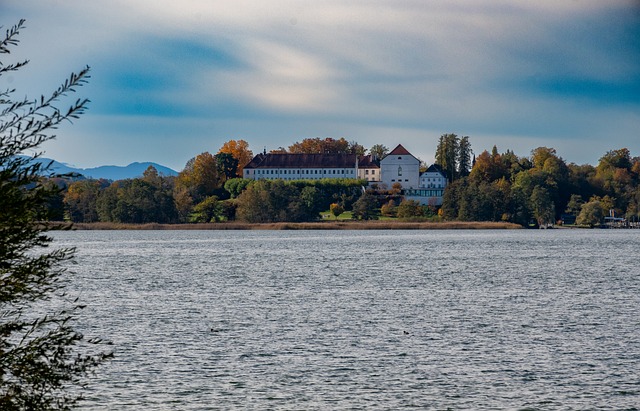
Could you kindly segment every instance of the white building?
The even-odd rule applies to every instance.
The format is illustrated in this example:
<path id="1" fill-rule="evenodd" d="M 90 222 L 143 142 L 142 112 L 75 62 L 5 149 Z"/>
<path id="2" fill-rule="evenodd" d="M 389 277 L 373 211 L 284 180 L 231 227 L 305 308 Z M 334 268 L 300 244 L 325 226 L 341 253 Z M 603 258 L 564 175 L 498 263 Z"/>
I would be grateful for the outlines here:
<path id="1" fill-rule="evenodd" d="M 255 156 L 244 168 L 243 177 L 249 179 L 277 179 L 290 180 L 336 178 L 346 178 L 353 179 L 358 178 L 358 159 L 356 154 L 302 154 L 280 153 L 262 153 Z"/>
<path id="2" fill-rule="evenodd" d="M 249 179 L 276 179 L 291 180 L 335 178 L 362 179 L 371 184 L 379 184 L 381 189 L 391 189 L 396 184 L 400 184 L 403 196 L 407 199 L 415 200 L 426 205 L 441 205 L 443 194 L 447 184 L 446 175 L 439 166 L 433 165 L 425 172 L 420 175 L 420 161 L 400 144 L 380 161 L 371 155 L 359 157 L 355 154 L 302 154 L 280 153 L 261 153 L 255 156 L 244 168 L 243 177 Z"/>
<path id="3" fill-rule="evenodd" d="M 401 185 L 403 189 L 417 189 L 419 186 L 419 175 L 420 161 L 409 152 L 400 144 L 380 161 L 381 182 L 390 190 L 397 182 Z"/>
<path id="4" fill-rule="evenodd" d="M 409 199 L 419 201 L 421 204 L 437 206 L 442 205 L 444 191 L 447 185 L 447 178 L 440 166 L 433 164 L 425 172 L 420 175 L 420 180 L 419 187 L 416 189 L 405 190 L 404 194 L 406 199 Z"/>

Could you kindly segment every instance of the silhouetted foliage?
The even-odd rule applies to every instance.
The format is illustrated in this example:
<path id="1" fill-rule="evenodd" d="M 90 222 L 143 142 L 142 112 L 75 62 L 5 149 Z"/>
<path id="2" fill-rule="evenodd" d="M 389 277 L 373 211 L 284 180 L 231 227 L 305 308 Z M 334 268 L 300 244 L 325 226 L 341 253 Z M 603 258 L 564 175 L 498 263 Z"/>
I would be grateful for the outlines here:
<path id="1" fill-rule="evenodd" d="M 79 98 L 68 110 L 62 111 L 55 107 L 56 102 L 87 81 L 89 67 L 74 73 L 56 90 L 48 96 L 33 100 L 12 100 L 15 90 L 0 91 L 0 227 L 0 410 L 47 410 L 68 409 L 77 402 L 87 373 L 110 355 L 96 352 L 98 340 L 88 340 L 72 328 L 73 319 L 83 307 L 75 301 L 68 301 L 62 296 L 64 266 L 74 255 L 74 249 L 49 249 L 52 238 L 45 233 L 54 227 L 50 222 L 50 199 L 60 191 L 56 184 L 44 184 L 41 175 L 48 173 L 48 166 L 34 162 L 32 158 L 15 156 L 38 149 L 45 142 L 55 137 L 49 132 L 63 122 L 78 118 L 85 110 L 88 100 Z M 24 24 L 23 20 L 6 32 L 5 38 L 0 41 L 0 54 L 7 54 L 18 42 L 17 37 Z M 0 63 L 0 76 L 24 67 L 26 61 L 7 65 Z"/>

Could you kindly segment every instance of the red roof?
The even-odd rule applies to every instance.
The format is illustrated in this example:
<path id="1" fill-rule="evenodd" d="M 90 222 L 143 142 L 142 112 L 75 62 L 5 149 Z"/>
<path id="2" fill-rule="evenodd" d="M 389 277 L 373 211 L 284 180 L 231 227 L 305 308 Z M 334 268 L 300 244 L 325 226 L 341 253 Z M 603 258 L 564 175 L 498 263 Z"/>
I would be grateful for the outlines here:
<path id="1" fill-rule="evenodd" d="M 387 155 L 413 155 L 407 150 L 401 145 L 401 144 L 397 144 L 399 145 Z"/>

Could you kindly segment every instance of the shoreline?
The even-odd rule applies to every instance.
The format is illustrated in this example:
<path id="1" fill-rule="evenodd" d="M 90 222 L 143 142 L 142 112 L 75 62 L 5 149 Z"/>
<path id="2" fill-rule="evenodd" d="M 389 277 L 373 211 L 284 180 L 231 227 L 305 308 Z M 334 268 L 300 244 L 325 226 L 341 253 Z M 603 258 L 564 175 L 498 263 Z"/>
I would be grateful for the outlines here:
<path id="1" fill-rule="evenodd" d="M 386 221 L 323 221 L 321 222 L 310 222 L 294 223 L 290 222 L 270 223 L 248 223 L 234 222 L 212 223 L 180 224 L 159 224 L 155 223 L 139 224 L 104 223 L 73 223 L 72 230 L 439 230 L 462 229 L 480 230 L 493 229 L 524 229 L 518 224 L 499 222 L 406 222 L 396 221 L 392 222 Z"/>

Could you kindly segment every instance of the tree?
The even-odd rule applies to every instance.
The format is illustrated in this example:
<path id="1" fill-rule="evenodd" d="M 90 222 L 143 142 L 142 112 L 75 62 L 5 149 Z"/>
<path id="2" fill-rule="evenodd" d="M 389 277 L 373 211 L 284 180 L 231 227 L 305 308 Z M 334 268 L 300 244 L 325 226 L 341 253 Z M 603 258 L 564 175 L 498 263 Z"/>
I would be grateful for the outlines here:
<path id="1" fill-rule="evenodd" d="M 245 140 L 239 139 L 241 140 L 230 140 L 224 143 L 220 149 L 219 148 L 218 154 L 223 153 L 227 153 L 232 155 L 237 161 L 236 177 L 243 177 L 243 171 L 244 167 L 251 161 L 253 157 L 253 153 L 249 148 L 249 144 Z"/>
<path id="2" fill-rule="evenodd" d="M 220 189 L 222 184 L 220 180 L 219 169 L 218 164 L 215 157 L 207 152 L 203 152 L 194 158 L 188 161 L 183 171 L 179 173 L 176 179 L 176 184 L 177 188 L 186 188 L 196 204 L 208 196 L 218 194 L 216 190 Z"/>
<path id="3" fill-rule="evenodd" d="M 58 101 L 86 82 L 89 76 L 89 67 L 73 74 L 51 95 L 33 100 L 25 99 L 14 101 L 12 97 L 16 90 L 0 91 L 0 210 L 0 409 L 7 410 L 35 409 L 40 410 L 68 409 L 77 402 L 86 374 L 107 358 L 109 354 L 88 354 L 91 345 L 100 341 L 86 339 L 72 328 L 71 322 L 83 306 L 66 300 L 64 309 L 49 309 L 45 315 L 42 311 L 45 301 L 60 294 L 63 288 L 64 263 L 72 259 L 74 254 L 72 249 L 49 249 L 52 238 L 45 233 L 54 227 L 48 221 L 47 200 L 58 191 L 55 187 L 42 185 L 40 175 L 49 171 L 48 167 L 32 160 L 41 154 L 36 154 L 31 158 L 17 156 L 40 148 L 42 144 L 54 138 L 49 132 L 62 123 L 79 117 L 86 108 L 89 100 L 79 99 L 63 112 L 54 106 Z M 0 43 L 0 54 L 7 54 L 18 42 L 17 37 L 24 24 L 23 20 L 8 31 Z M 18 70 L 26 65 L 25 61 L 6 65 L 0 63 L 0 76 Z"/>
<path id="4" fill-rule="evenodd" d="M 353 204 L 352 213 L 352 218 L 358 220 L 371 220 L 378 219 L 378 203 L 376 199 L 372 194 L 365 193 Z"/>
<path id="5" fill-rule="evenodd" d="M 211 196 L 206 198 L 201 202 L 194 207 L 192 213 L 189 218 L 191 223 L 201 223 L 216 222 L 220 221 L 223 210 L 222 204 L 216 196 Z"/>
<path id="6" fill-rule="evenodd" d="M 227 180 L 224 185 L 224 189 L 228 192 L 231 198 L 235 198 L 239 196 L 253 180 L 248 179 L 238 178 L 232 178 L 234 179 Z"/>
<path id="7" fill-rule="evenodd" d="M 596 197 L 591 199 L 588 203 L 583 204 L 581 211 L 576 220 L 576 223 L 580 225 L 586 225 L 592 228 L 601 223 L 605 215 L 605 211 L 599 198 Z"/>
<path id="8" fill-rule="evenodd" d="M 576 216 L 580 213 L 582 206 L 584 202 L 581 196 L 577 194 L 572 194 L 565 210 L 566 213 Z"/>
<path id="9" fill-rule="evenodd" d="M 288 148 L 288 153 L 303 154 L 357 154 L 361 155 L 364 154 L 365 149 L 356 142 L 349 142 L 344 138 L 337 139 L 329 138 L 322 139 L 318 138 L 306 138 L 299 142 L 295 143 Z"/>
<path id="10" fill-rule="evenodd" d="M 237 200 L 237 215 L 238 219 L 253 223 L 290 222 L 312 221 L 319 217 L 319 208 L 321 204 L 318 198 L 319 194 L 315 187 L 307 186 L 300 188 L 291 183 L 286 183 L 282 180 L 258 180 L 250 184 L 240 195 Z"/>
<path id="11" fill-rule="evenodd" d="M 417 200 L 403 200 L 399 205 L 397 209 L 397 218 L 405 218 L 420 217 L 424 216 L 424 209 Z"/>
<path id="12" fill-rule="evenodd" d="M 339 204 L 337 203 L 332 203 L 330 206 L 330 210 L 331 214 L 333 214 L 336 219 L 344 212 L 344 208 Z"/>
<path id="13" fill-rule="evenodd" d="M 389 148 L 382 144 L 376 144 L 369 149 L 369 153 L 379 159 L 381 159 L 389 153 Z"/>
<path id="14" fill-rule="evenodd" d="M 539 226 L 542 226 L 552 224 L 554 220 L 555 211 L 555 207 L 550 194 L 546 188 L 539 186 L 535 186 L 530 199 L 531 203 L 531 208 Z"/>
<path id="15" fill-rule="evenodd" d="M 386 203 L 382 205 L 381 210 L 381 214 L 386 217 L 396 217 L 397 215 L 397 207 L 395 202 L 391 199 Z"/>
<path id="16" fill-rule="evenodd" d="M 452 133 L 441 135 L 436 151 L 436 163 L 446 172 L 449 182 L 452 182 L 457 179 L 458 175 L 457 171 L 458 157 L 460 152 L 459 145 L 459 139 L 457 135 Z"/>
<path id="17" fill-rule="evenodd" d="M 71 183 L 68 187 L 63 200 L 65 206 L 66 216 L 70 221 L 77 222 L 83 222 L 88 223 L 98 221 L 98 215 L 96 207 L 96 203 L 100 189 L 100 182 L 96 180 L 82 180 Z"/>
<path id="18" fill-rule="evenodd" d="M 218 166 L 218 172 L 221 183 L 223 183 L 230 179 L 237 177 L 238 164 L 238 160 L 229 153 L 223 152 L 216 154 L 215 159 Z"/>
<path id="19" fill-rule="evenodd" d="M 458 145 L 457 162 L 458 167 L 457 172 L 459 177 L 464 177 L 468 175 L 472 167 L 472 158 L 473 153 L 471 147 L 468 136 L 464 136 L 460 138 Z"/>

